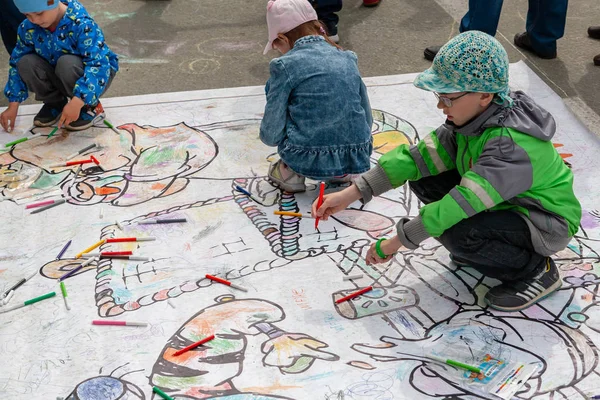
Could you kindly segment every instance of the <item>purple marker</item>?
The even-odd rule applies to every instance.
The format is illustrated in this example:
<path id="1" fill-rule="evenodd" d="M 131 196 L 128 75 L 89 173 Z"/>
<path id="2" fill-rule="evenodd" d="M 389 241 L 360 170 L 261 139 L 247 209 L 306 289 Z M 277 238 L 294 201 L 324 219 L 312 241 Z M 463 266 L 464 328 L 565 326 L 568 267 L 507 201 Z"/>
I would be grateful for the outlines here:
<path id="1" fill-rule="evenodd" d="M 73 275 L 74 273 L 78 271 L 92 262 L 93 261 L 98 259 L 96 258 L 90 258 L 80 265 L 59 278 L 59 281 L 62 281 Z"/>
<path id="2" fill-rule="evenodd" d="M 70 245 L 72 241 L 73 240 L 69 240 L 62 249 L 57 256 L 56 259 L 57 260 L 61 259 L 61 258 L 64 254 Z"/>

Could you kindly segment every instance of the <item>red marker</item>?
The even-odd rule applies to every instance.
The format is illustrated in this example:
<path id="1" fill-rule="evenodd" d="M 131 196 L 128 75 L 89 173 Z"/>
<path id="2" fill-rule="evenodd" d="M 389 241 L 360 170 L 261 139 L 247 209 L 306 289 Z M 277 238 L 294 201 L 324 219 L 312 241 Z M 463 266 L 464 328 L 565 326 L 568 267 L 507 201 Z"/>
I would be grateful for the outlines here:
<path id="1" fill-rule="evenodd" d="M 317 206 L 317 210 L 320 208 L 323 203 L 323 199 L 325 187 L 325 183 L 321 181 L 320 186 L 320 191 Z M 318 228 L 318 224 L 320 219 L 319 217 L 316 217 L 315 224 L 315 230 L 319 229 Z"/>
<path id="2" fill-rule="evenodd" d="M 86 253 L 85 256 L 88 257 L 105 257 L 122 256 L 126 256 L 133 255 L 133 251 L 107 251 L 109 252 L 91 253 Z"/>
<path id="3" fill-rule="evenodd" d="M 356 292 L 350 294 L 335 301 L 335 302 L 339 304 L 340 303 L 349 300 L 362 294 L 368 292 L 372 290 L 374 288 L 371 286 L 369 286 Z"/>
<path id="4" fill-rule="evenodd" d="M 91 161 L 95 163 L 95 164 L 99 166 L 100 164 L 100 163 L 92 154 L 90 157 Z"/>
<path id="5" fill-rule="evenodd" d="M 69 161 L 64 165 L 68 166 L 79 165 L 90 163 L 93 161 L 90 159 L 86 160 L 83 160 Z"/>
<path id="6" fill-rule="evenodd" d="M 214 339 L 215 339 L 215 335 L 213 334 L 195 343 L 177 351 L 172 355 L 177 356 L 178 356 L 188 351 L 205 343 Z"/>
<path id="7" fill-rule="evenodd" d="M 207 274 L 206 273 L 206 278 L 226 285 L 239 290 L 246 292 L 249 291 L 245 288 L 237 285 L 230 282 L 230 281 L 214 276 Z"/>
<path id="8" fill-rule="evenodd" d="M 86 160 L 69 161 L 64 163 L 55 164 L 48 167 L 51 167 L 49 168 L 66 167 L 76 165 L 80 165 L 90 163 L 93 161 L 90 159 Z"/>
<path id="9" fill-rule="evenodd" d="M 106 240 L 106 243 L 130 242 L 154 241 L 157 239 L 154 237 L 145 237 L 141 238 L 131 237 L 123 237 L 121 238 L 110 238 Z"/>

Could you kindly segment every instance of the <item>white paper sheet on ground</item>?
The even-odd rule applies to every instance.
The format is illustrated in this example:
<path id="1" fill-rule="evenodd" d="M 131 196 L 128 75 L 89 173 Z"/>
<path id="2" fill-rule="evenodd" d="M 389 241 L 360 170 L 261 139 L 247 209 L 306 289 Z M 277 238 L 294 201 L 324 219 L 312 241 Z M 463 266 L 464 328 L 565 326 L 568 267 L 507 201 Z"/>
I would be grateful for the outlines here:
<path id="1" fill-rule="evenodd" d="M 417 250 L 399 254 L 387 265 L 367 266 L 363 259 L 369 245 L 405 215 L 417 215 L 417 199 L 404 187 L 385 194 L 360 210 L 360 204 L 313 229 L 313 221 L 273 215 L 273 210 L 308 212 L 316 194 L 314 184 L 307 193 L 283 194 L 264 179 L 276 151 L 259 143 L 258 130 L 264 106 L 264 87 L 257 87 L 136 96 L 103 100 L 108 120 L 118 128 L 116 132 L 103 125 L 83 132 L 58 134 L 47 140 L 50 129 L 35 128 L 36 136 L 0 156 L 0 171 L 31 171 L 26 191 L 3 187 L 0 205 L 0 288 L 5 290 L 23 278 L 23 271 L 38 269 L 42 275 L 19 288 L 12 299 L 15 304 L 55 289 L 55 279 L 81 264 L 73 256 L 104 237 L 154 236 L 155 242 L 104 243 L 97 251 L 131 250 L 152 259 L 148 262 L 109 259 L 92 262 L 68 279 L 71 312 L 66 311 L 60 296 L 0 316 L 0 391 L 5 399 L 96 399 L 96 393 L 104 393 L 103 399 L 142 399 L 151 397 L 151 383 L 176 398 L 279 399 L 392 399 L 473 398 L 455 382 L 440 379 L 442 365 L 427 362 L 420 357 L 454 341 L 485 347 L 506 359 L 542 363 L 545 367 L 528 380 L 518 398 L 559 398 L 582 399 L 600 385 L 596 344 L 600 344 L 600 311 L 596 297 L 600 280 L 600 225 L 597 200 L 600 144 L 571 114 L 560 99 L 523 63 L 511 65 L 511 87 L 524 90 L 555 115 L 559 130 L 554 140 L 560 154 L 573 166 L 576 190 L 585 211 L 581 230 L 567 249 L 555 256 L 565 283 L 561 291 L 522 313 L 498 313 L 486 307 L 481 298 L 493 282 L 470 269 L 455 267 L 437 241 L 429 240 Z M 398 145 L 414 143 L 444 121 L 432 94 L 412 87 L 413 75 L 365 78 L 374 112 L 375 162 L 385 152 Z M 29 216 L 17 198 L 54 189 L 70 197 L 67 205 Z M 75 167 L 47 168 L 94 142 L 98 145 L 90 151 L 104 168 L 86 164 L 72 186 Z M 99 318 L 148 322 L 150 326 L 133 330 L 117 326 L 97 328 L 90 323 Z M 28 128 L 39 106 L 23 106 L 15 129 Z M 175 358 L 172 352 L 214 333 L 217 339 Z M 139 225 L 135 222 L 155 218 L 188 218 L 185 224 Z M 205 274 L 217 275 L 249 289 L 247 294 L 206 279 Z M 338 305 L 334 300 L 371 284 L 375 290 Z M 260 206 L 233 189 L 239 184 L 265 203 Z M 63 260 L 53 260 L 66 241 L 74 239 Z M 344 276 L 362 274 L 361 279 L 342 281 Z M 1 133 L 0 143 L 10 142 L 11 135 Z M 167 300 L 176 298 L 177 308 L 168 307 Z M 99 206 L 107 218 L 98 220 Z"/>

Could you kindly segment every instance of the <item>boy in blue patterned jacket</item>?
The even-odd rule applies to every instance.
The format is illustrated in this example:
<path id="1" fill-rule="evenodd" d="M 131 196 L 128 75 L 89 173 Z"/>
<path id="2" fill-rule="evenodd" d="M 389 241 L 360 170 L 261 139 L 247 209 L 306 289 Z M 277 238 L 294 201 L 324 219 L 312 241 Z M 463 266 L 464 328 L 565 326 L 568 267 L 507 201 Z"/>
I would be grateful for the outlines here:
<path id="1" fill-rule="evenodd" d="M 76 0 L 14 0 L 15 5 L 28 18 L 19 26 L 17 42 L 10 59 L 9 79 L 4 92 L 10 103 L 8 108 L 0 116 L 0 123 L 7 132 L 13 129 L 20 103 L 27 99 L 29 91 L 35 92 L 37 100 L 42 101 L 44 105 L 34 119 L 34 125 L 42 127 L 56 124 L 70 130 L 83 130 L 91 126 L 95 120 L 105 117 L 99 98 L 106 91 L 118 69 L 118 58 L 105 43 L 102 31 L 80 3 Z"/>

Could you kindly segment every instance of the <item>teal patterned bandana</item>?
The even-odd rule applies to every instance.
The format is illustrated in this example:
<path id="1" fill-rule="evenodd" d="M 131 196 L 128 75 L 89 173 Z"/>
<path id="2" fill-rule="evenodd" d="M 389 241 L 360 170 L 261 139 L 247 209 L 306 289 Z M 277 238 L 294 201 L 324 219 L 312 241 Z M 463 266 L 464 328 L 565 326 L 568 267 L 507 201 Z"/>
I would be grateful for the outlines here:
<path id="1" fill-rule="evenodd" d="M 416 87 L 429 91 L 441 93 L 473 92 L 482 93 L 496 93 L 494 101 L 499 104 L 508 107 L 512 106 L 512 100 L 509 95 L 509 63 L 507 54 L 504 48 L 494 37 L 479 31 L 469 31 L 460 34 L 453 38 L 441 48 L 435 58 L 431 67 L 418 75 L 413 82 Z"/>

